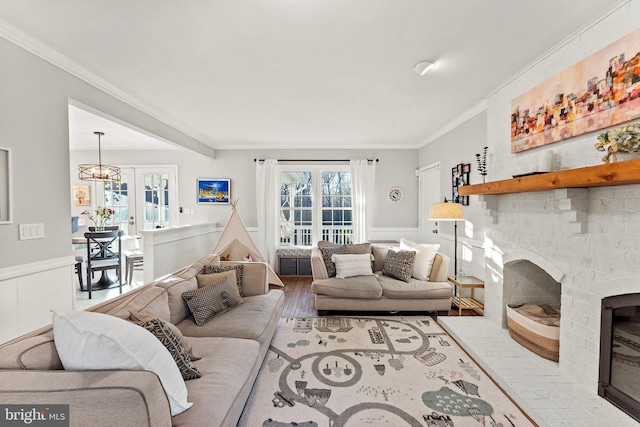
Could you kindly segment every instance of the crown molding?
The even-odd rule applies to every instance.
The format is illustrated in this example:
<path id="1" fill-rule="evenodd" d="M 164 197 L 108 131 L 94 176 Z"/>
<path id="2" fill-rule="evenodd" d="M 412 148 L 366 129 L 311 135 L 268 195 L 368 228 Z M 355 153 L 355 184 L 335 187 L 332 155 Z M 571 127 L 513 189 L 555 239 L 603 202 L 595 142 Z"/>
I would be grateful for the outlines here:
<path id="1" fill-rule="evenodd" d="M 91 85 L 113 97 L 148 115 L 174 129 L 196 140 L 206 146 L 212 148 L 210 144 L 205 143 L 206 137 L 184 124 L 176 122 L 168 118 L 166 114 L 146 104 L 95 74 L 54 49 L 6 22 L 0 18 L 0 37 L 29 52 L 90 85 Z"/>
<path id="2" fill-rule="evenodd" d="M 441 137 L 452 130 L 456 128 L 468 120 L 474 117 L 487 109 L 487 100 L 485 99 L 473 107 L 466 111 L 460 115 L 430 136 L 424 140 L 419 148 L 422 148 L 426 145 L 432 142 Z"/>

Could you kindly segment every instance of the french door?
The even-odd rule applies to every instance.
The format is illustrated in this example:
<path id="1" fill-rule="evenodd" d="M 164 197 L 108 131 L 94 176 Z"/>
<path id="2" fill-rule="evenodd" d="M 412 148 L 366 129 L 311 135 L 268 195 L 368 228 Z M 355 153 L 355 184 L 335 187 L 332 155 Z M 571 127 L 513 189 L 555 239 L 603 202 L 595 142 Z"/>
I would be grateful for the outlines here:
<path id="1" fill-rule="evenodd" d="M 105 183 L 100 199 L 104 201 L 104 205 L 116 211 L 111 220 L 111 225 L 118 225 L 126 234 L 135 235 L 141 230 L 147 230 L 178 225 L 177 212 L 178 195 L 177 190 L 177 166 L 138 166 L 121 168 L 121 181 L 117 183 Z"/>

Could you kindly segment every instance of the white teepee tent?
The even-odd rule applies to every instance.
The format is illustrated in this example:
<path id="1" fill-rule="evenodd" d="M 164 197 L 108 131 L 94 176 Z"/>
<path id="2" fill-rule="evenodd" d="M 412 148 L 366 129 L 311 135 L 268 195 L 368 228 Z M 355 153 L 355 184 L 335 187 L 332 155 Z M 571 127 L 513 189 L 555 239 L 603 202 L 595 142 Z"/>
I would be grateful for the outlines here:
<path id="1" fill-rule="evenodd" d="M 211 253 L 214 253 L 231 261 L 245 261 L 249 256 L 252 261 L 266 262 L 269 270 L 269 283 L 279 286 L 285 286 L 264 257 L 253 240 L 236 209 L 237 201 L 231 202 L 232 208 L 228 221 L 221 233 L 217 242 Z"/>

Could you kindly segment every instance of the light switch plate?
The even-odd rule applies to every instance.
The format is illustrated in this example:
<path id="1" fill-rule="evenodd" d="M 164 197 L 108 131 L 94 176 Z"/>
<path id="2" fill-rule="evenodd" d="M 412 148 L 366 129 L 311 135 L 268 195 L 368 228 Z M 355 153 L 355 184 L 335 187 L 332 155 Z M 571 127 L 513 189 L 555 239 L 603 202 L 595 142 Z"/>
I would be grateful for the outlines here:
<path id="1" fill-rule="evenodd" d="M 19 224 L 19 239 L 21 240 L 40 239 L 44 238 L 44 223 L 34 223 L 32 224 Z"/>

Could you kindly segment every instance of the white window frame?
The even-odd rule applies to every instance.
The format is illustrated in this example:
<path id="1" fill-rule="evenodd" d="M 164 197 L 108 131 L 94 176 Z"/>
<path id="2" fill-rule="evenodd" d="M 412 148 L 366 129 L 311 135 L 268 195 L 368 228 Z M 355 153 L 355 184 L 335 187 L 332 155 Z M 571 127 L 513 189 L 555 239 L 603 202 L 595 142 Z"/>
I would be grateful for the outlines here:
<path id="1" fill-rule="evenodd" d="M 277 165 L 277 169 L 278 182 L 277 201 L 276 205 L 278 210 L 278 239 L 277 244 L 279 248 L 281 236 L 279 221 L 281 208 L 281 196 L 280 191 L 282 183 L 282 172 L 312 172 L 312 201 L 313 205 L 312 212 L 312 246 L 317 246 L 318 241 L 322 236 L 322 172 L 347 172 L 351 173 L 350 165 L 330 164 L 297 164 L 295 165 Z M 290 248 L 296 246 L 286 246 Z"/>

